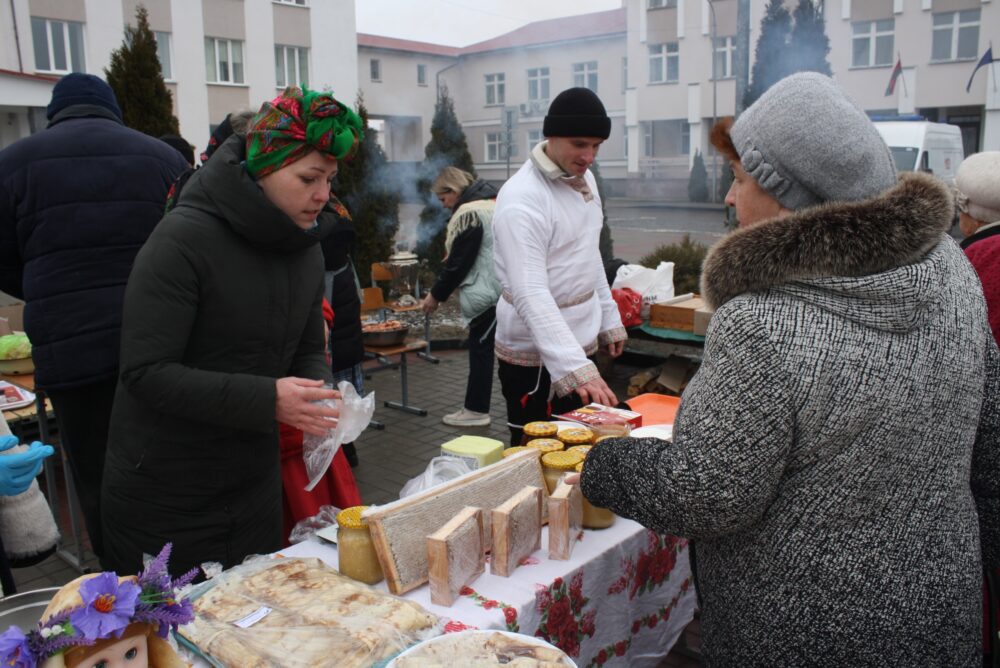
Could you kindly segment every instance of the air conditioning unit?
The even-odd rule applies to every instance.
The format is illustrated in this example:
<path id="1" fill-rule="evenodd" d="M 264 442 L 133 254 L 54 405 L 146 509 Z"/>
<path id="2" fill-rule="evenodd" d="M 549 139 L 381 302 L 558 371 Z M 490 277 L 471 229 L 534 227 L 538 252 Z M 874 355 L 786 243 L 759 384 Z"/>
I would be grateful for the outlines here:
<path id="1" fill-rule="evenodd" d="M 519 106 L 520 115 L 526 117 L 531 115 L 532 108 L 530 104 L 522 103 Z"/>

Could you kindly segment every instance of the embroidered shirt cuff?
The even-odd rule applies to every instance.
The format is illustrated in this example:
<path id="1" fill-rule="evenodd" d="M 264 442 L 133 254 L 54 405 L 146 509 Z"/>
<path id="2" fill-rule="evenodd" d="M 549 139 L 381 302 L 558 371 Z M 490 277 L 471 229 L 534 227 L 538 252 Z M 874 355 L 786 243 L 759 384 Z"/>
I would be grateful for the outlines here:
<path id="1" fill-rule="evenodd" d="M 552 386 L 557 396 L 562 397 L 568 395 L 578 387 L 584 384 L 601 377 L 596 366 L 592 363 L 588 362 L 588 364 L 553 382 Z"/>
<path id="2" fill-rule="evenodd" d="M 603 346 L 620 341 L 624 341 L 628 339 L 628 335 L 624 327 L 617 326 L 598 334 L 598 342 L 599 346 Z"/>

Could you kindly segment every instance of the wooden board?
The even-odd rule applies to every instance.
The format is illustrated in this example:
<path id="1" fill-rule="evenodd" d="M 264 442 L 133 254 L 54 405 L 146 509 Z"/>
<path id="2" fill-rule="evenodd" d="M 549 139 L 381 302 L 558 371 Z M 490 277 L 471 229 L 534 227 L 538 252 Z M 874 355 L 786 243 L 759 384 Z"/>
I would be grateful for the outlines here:
<path id="1" fill-rule="evenodd" d="M 561 481 L 548 500 L 549 514 L 548 553 L 550 559 L 557 560 L 569 560 L 574 546 L 582 531 L 583 499 L 579 485 L 571 485 Z"/>
<path id="2" fill-rule="evenodd" d="M 461 588 L 471 583 L 484 572 L 486 548 L 483 531 L 483 512 L 480 508 L 466 507 L 442 528 L 427 538 L 430 590 L 432 603 L 444 606 L 451 606 L 459 594 Z"/>
<path id="3" fill-rule="evenodd" d="M 491 574 L 507 577 L 515 570 L 520 560 L 539 549 L 542 522 L 543 488 L 529 486 L 524 488 L 503 504 L 492 511 L 492 539 Z"/>
<path id="4" fill-rule="evenodd" d="M 694 328 L 695 311 L 706 307 L 700 296 L 687 300 L 674 303 L 653 304 L 650 308 L 650 325 L 657 328 L 673 329 L 682 331 L 693 332 Z"/>
<path id="5" fill-rule="evenodd" d="M 489 511 L 500 505 L 527 485 L 545 488 L 540 460 L 536 451 L 524 451 L 508 457 L 498 462 L 432 488 L 386 505 L 369 508 L 363 515 L 369 525 L 379 559 L 390 591 L 395 594 L 402 594 L 428 581 L 426 538 L 438 530 L 467 506 L 484 508 L 484 535 L 491 535 L 488 525 Z M 543 506 L 547 517 L 547 502 Z"/>

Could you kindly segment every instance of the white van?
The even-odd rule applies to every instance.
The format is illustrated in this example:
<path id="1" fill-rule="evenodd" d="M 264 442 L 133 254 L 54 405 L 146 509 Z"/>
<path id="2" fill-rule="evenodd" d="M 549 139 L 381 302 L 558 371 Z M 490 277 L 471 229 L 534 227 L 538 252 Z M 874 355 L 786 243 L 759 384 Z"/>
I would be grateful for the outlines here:
<path id="1" fill-rule="evenodd" d="M 892 121 L 878 121 L 874 124 L 891 150 L 898 171 L 923 171 L 933 174 L 953 186 L 957 171 L 964 157 L 963 141 L 960 128 L 954 125 L 917 120 L 894 120 Z"/>

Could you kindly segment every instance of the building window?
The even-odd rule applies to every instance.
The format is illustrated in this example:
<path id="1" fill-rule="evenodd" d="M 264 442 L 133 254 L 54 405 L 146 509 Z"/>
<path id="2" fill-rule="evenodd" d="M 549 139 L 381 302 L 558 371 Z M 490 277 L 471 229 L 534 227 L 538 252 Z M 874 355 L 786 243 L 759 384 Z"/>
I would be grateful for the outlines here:
<path id="1" fill-rule="evenodd" d="M 733 58 L 735 51 L 734 36 L 715 37 L 713 53 L 713 78 L 718 79 L 733 78 Z"/>
<path id="2" fill-rule="evenodd" d="M 622 69 L 622 91 L 623 93 L 627 90 L 628 86 L 628 61 L 627 57 L 622 57 L 622 61 L 621 65 Z"/>
<path id="3" fill-rule="evenodd" d="M 154 36 L 157 46 L 157 56 L 160 63 L 163 80 L 172 80 L 172 64 L 171 55 L 170 32 L 154 31 Z"/>
<path id="4" fill-rule="evenodd" d="M 275 45 L 276 84 L 280 88 L 296 85 L 308 86 L 309 78 L 308 59 L 309 49 L 302 47 Z"/>
<path id="5" fill-rule="evenodd" d="M 417 64 L 417 82 L 419 86 L 427 86 L 426 66 L 425 64 Z"/>
<path id="6" fill-rule="evenodd" d="M 370 80 L 373 82 L 381 82 L 381 68 L 380 59 L 370 59 Z"/>
<path id="7" fill-rule="evenodd" d="M 623 154 L 625 159 L 627 160 L 629 155 L 629 137 L 628 126 L 625 124 L 623 124 Z"/>
<path id="8" fill-rule="evenodd" d="M 544 137 L 541 129 L 533 129 L 528 131 L 527 136 L 527 145 L 529 151 L 533 149 L 539 143 L 544 140 Z"/>
<path id="9" fill-rule="evenodd" d="M 667 8 L 677 8 L 677 0 L 648 0 L 648 9 Z"/>
<path id="10" fill-rule="evenodd" d="M 273 0 L 276 2 L 283 4 L 289 4 L 293 5 L 306 6 L 306 0 Z"/>
<path id="11" fill-rule="evenodd" d="M 649 45 L 649 83 L 674 83 L 678 81 L 679 73 L 679 49 L 677 42 Z"/>
<path id="12" fill-rule="evenodd" d="M 893 64 L 894 38 L 894 19 L 853 23 L 852 54 L 852 67 L 888 66 Z"/>
<path id="13" fill-rule="evenodd" d="M 505 74 L 501 73 L 489 74 L 485 75 L 486 93 L 486 105 L 489 106 L 501 105 L 505 104 Z"/>
<path id="14" fill-rule="evenodd" d="M 504 151 L 504 132 L 486 133 L 485 144 L 485 158 L 486 162 L 499 162 L 505 158 Z"/>
<path id="15" fill-rule="evenodd" d="M 221 39 L 206 37 L 205 42 L 207 81 L 213 83 L 225 83 L 240 84 L 244 83 L 244 72 L 243 41 L 237 40 Z"/>
<path id="16" fill-rule="evenodd" d="M 953 12 L 933 14 L 932 56 L 932 61 L 945 61 L 977 58 L 978 52 L 980 17 L 980 9 Z"/>
<path id="17" fill-rule="evenodd" d="M 60 21 L 36 17 L 31 17 L 32 35 L 36 67 L 37 71 L 57 73 L 85 72 L 83 41 L 83 24 L 78 22 Z"/>
<path id="18" fill-rule="evenodd" d="M 586 62 L 573 64 L 574 87 L 585 87 L 596 93 L 598 82 L 598 61 L 590 61 Z"/>
<path id="19" fill-rule="evenodd" d="M 680 153 L 686 155 L 690 154 L 690 123 L 683 119 L 680 123 Z"/>
<path id="20" fill-rule="evenodd" d="M 528 98 L 533 101 L 549 99 L 549 67 L 527 69 L 528 85 Z"/>

